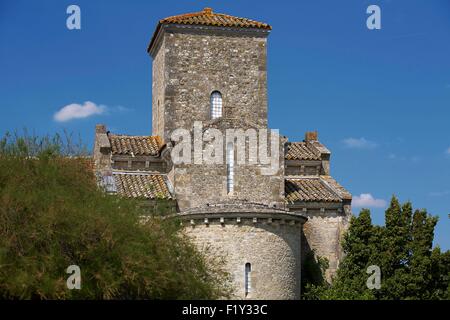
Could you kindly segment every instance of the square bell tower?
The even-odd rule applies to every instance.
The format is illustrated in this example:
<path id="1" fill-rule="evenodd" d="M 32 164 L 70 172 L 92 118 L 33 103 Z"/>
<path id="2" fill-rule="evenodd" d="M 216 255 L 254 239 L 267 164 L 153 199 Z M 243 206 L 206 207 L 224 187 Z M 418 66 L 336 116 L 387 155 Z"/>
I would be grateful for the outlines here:
<path id="1" fill-rule="evenodd" d="M 159 21 L 148 48 L 148 52 L 153 59 L 152 90 L 152 135 L 159 135 L 165 142 L 169 141 L 171 132 L 178 128 L 192 129 L 194 121 L 206 121 L 221 117 L 229 119 L 244 119 L 256 128 L 265 128 L 267 124 L 267 79 L 266 54 L 267 37 L 271 29 L 270 25 L 248 19 L 213 12 L 209 7 L 200 12 L 180 15 L 166 18 Z"/>

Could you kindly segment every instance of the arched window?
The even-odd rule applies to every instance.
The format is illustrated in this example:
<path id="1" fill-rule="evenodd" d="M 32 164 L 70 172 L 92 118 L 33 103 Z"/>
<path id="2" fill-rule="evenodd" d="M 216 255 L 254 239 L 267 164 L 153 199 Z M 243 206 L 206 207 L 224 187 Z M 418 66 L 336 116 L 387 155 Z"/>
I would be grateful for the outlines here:
<path id="1" fill-rule="evenodd" d="M 251 265 L 250 263 L 246 263 L 245 266 L 245 296 L 249 296 L 248 295 L 251 291 Z"/>
<path id="2" fill-rule="evenodd" d="M 211 93 L 210 100 L 210 106 L 211 118 L 214 119 L 222 117 L 222 96 L 220 92 L 218 91 L 214 91 Z"/>
<path id="3" fill-rule="evenodd" d="M 233 192 L 234 186 L 234 145 L 231 141 L 227 145 L 227 193 L 229 194 Z"/>

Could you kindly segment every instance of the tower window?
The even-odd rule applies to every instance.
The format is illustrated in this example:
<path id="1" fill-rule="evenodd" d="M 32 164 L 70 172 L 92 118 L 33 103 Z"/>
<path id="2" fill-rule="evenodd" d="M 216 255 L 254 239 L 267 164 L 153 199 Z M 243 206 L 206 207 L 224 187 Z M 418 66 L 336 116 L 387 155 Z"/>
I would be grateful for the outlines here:
<path id="1" fill-rule="evenodd" d="M 227 144 L 227 193 L 229 194 L 233 192 L 234 188 L 234 146 L 231 142 Z"/>
<path id="2" fill-rule="evenodd" d="M 250 263 L 246 263 L 245 266 L 245 296 L 249 296 L 248 295 L 251 291 L 251 265 Z"/>
<path id="3" fill-rule="evenodd" d="M 215 91 L 211 93 L 210 100 L 210 106 L 211 118 L 214 119 L 222 117 L 222 96 L 220 92 L 219 91 Z"/>

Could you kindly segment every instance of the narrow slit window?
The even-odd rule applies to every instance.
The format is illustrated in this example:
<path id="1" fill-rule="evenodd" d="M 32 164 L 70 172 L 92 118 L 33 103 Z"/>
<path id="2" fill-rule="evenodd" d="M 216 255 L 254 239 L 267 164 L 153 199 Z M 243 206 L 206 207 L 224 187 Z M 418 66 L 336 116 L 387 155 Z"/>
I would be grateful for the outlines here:
<path id="1" fill-rule="evenodd" d="M 233 192 L 234 188 L 234 147 L 233 143 L 228 143 L 227 146 L 227 193 L 229 194 Z"/>
<path id="2" fill-rule="evenodd" d="M 215 91 L 211 93 L 210 100 L 211 117 L 212 119 L 216 119 L 222 117 L 222 96 L 220 92 L 219 91 Z"/>
<path id="3" fill-rule="evenodd" d="M 248 295 L 251 291 L 251 265 L 250 263 L 246 263 L 245 266 L 245 296 L 249 296 Z"/>

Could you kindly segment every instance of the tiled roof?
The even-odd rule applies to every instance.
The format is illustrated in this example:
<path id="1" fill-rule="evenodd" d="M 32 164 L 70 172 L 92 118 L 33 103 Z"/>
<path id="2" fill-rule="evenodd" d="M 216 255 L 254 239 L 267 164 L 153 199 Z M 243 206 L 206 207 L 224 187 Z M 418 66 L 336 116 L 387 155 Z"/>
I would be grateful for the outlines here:
<path id="1" fill-rule="evenodd" d="M 288 203 L 292 203 L 297 201 L 310 202 L 322 201 L 329 202 L 341 202 L 341 199 L 338 194 L 332 191 L 319 177 L 315 178 L 311 178 L 294 178 L 285 180 L 285 198 Z"/>
<path id="2" fill-rule="evenodd" d="M 159 21 L 160 24 L 174 24 L 197 25 L 202 25 L 215 26 L 226 27 L 249 28 L 257 28 L 270 30 L 271 26 L 265 23 L 260 22 L 252 20 L 246 18 L 236 17 L 224 14 L 217 13 L 213 13 L 212 8 L 204 8 L 201 12 L 191 13 L 168 17 Z"/>
<path id="3" fill-rule="evenodd" d="M 162 25 L 174 24 L 185 25 L 198 25 L 222 27 L 230 27 L 248 29 L 256 29 L 271 30 L 271 26 L 265 23 L 252 20 L 246 18 L 236 17 L 224 14 L 214 13 L 211 8 L 204 8 L 202 11 L 194 13 L 189 13 L 165 18 L 160 20 L 148 46 L 147 51 L 150 53 L 153 46 L 156 41 L 157 36 Z"/>
<path id="4" fill-rule="evenodd" d="M 335 179 L 328 175 L 326 175 L 321 176 L 321 180 L 322 179 L 335 190 L 340 197 L 345 200 L 350 200 L 352 199 L 352 195 L 342 186 L 338 183 Z"/>
<path id="5" fill-rule="evenodd" d="M 135 136 L 119 135 L 109 134 L 108 136 L 110 140 L 112 152 L 113 155 L 134 155 L 157 156 L 162 146 L 161 140 L 159 136 Z"/>
<path id="6" fill-rule="evenodd" d="M 159 174 L 152 174 L 129 172 L 113 172 L 113 175 L 116 189 L 118 194 L 130 198 L 139 198 L 154 199 L 156 198 L 173 199 L 173 198 L 169 190 L 167 178 L 166 176 Z"/>
<path id="7" fill-rule="evenodd" d="M 320 152 L 309 142 L 291 142 L 286 144 L 287 150 L 285 157 L 286 160 L 320 160 L 321 158 Z"/>

